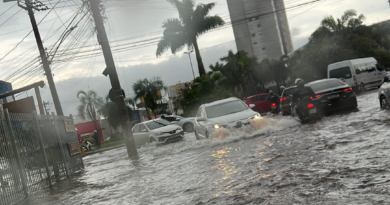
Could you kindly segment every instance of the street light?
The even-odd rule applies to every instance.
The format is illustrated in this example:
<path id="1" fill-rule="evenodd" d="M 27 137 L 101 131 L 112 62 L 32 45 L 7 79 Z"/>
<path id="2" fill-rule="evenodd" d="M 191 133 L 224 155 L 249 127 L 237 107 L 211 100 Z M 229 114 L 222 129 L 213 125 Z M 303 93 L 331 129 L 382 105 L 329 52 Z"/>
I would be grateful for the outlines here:
<path id="1" fill-rule="evenodd" d="M 184 54 L 188 54 L 190 61 L 191 66 L 194 79 L 195 79 L 195 76 L 193 67 L 191 58 L 190 54 L 194 51 L 192 50 L 188 52 L 184 52 Z"/>

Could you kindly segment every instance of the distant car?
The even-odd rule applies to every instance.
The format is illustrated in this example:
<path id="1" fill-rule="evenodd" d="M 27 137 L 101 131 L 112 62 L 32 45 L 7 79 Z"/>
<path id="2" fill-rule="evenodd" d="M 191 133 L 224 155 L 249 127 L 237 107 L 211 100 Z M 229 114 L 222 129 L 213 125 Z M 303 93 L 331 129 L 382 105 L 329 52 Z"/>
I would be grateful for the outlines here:
<path id="1" fill-rule="evenodd" d="M 389 109 L 390 107 L 390 77 L 386 76 L 384 79 L 382 84 L 378 91 L 378 98 L 380 103 L 380 107 L 383 109 Z"/>
<path id="2" fill-rule="evenodd" d="M 193 132 L 194 130 L 194 121 L 195 117 L 193 117 L 187 118 L 175 115 L 171 115 L 162 117 L 164 119 L 174 124 L 176 124 L 182 127 L 185 132 Z"/>
<path id="3" fill-rule="evenodd" d="M 255 105 L 254 110 L 259 113 L 263 113 L 271 111 L 271 104 L 268 100 L 269 94 L 267 93 L 261 93 L 263 94 L 259 94 L 251 96 L 246 98 L 245 104 L 248 106 L 252 104 Z"/>
<path id="4" fill-rule="evenodd" d="M 282 115 L 287 115 L 291 114 L 291 104 L 292 96 L 296 89 L 296 86 L 291 86 L 293 87 L 288 87 L 283 90 L 280 100 L 280 108 L 282 112 Z"/>
<path id="5" fill-rule="evenodd" d="M 261 119 L 261 115 L 251 109 L 244 103 L 240 99 L 232 97 L 227 99 L 221 100 L 206 104 L 201 105 L 198 109 L 196 118 L 195 119 L 195 133 L 196 139 L 208 138 L 216 131 L 223 128 L 237 128 L 251 124 L 251 120 L 257 120 Z"/>
<path id="6" fill-rule="evenodd" d="M 156 119 L 154 120 L 146 121 L 135 125 L 133 128 L 133 135 L 135 142 L 136 146 L 139 147 L 148 143 L 152 143 L 154 142 L 158 144 L 179 140 L 183 139 L 184 135 L 184 131 L 179 125 L 175 125 L 163 119 Z"/>
<path id="7" fill-rule="evenodd" d="M 357 109 L 358 105 L 356 96 L 352 89 L 349 85 L 338 79 L 325 79 L 321 80 L 313 81 L 304 85 L 312 88 L 316 95 L 313 100 L 317 101 L 320 111 L 327 113 L 331 111 L 336 111 L 348 109 Z"/>

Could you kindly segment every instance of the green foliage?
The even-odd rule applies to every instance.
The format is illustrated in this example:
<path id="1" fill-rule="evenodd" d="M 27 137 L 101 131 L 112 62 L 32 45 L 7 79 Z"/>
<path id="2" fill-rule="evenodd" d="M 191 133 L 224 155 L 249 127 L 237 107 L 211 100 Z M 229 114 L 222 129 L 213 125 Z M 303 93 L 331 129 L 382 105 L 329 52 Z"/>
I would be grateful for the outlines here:
<path id="1" fill-rule="evenodd" d="M 151 109 L 154 113 L 157 107 L 157 101 L 161 99 L 161 96 L 158 94 L 161 94 L 161 90 L 164 90 L 165 88 L 164 84 L 160 77 L 155 77 L 149 80 L 147 79 L 139 80 L 133 84 L 133 90 L 136 95 L 134 99 L 135 100 L 139 100 L 143 98 L 144 99 L 144 103 L 146 107 Z"/>
<path id="2" fill-rule="evenodd" d="M 197 39 L 200 35 L 210 30 L 224 25 L 223 19 L 219 16 L 209 16 L 209 13 L 216 3 L 201 4 L 195 5 L 195 1 L 191 0 L 168 0 L 177 10 L 179 14 L 179 18 L 168 19 L 162 23 L 164 29 L 163 38 L 159 41 L 156 56 L 161 56 L 164 52 L 170 48 L 172 53 L 175 54 L 187 46 L 188 50 L 194 49 L 198 63 L 199 74 L 202 76 L 206 74 L 198 46 Z"/>
<path id="3" fill-rule="evenodd" d="M 389 26 L 378 25 L 371 27 L 366 26 L 362 23 L 365 19 L 364 15 L 357 15 L 356 11 L 352 10 L 347 10 L 340 19 L 335 19 L 331 16 L 327 17 L 323 19 L 320 26 L 311 36 L 308 44 L 302 49 L 294 53 L 290 60 L 290 63 L 292 72 L 291 76 L 293 79 L 299 77 L 309 81 L 325 78 L 327 78 L 327 66 L 333 63 L 356 58 L 373 57 L 377 59 L 379 63 L 387 67 L 390 65 L 390 55 L 389 51 L 382 48 L 390 48 L 390 39 L 386 32 L 390 30 Z"/>
<path id="4" fill-rule="evenodd" d="M 108 121 L 111 127 L 115 130 L 116 130 L 121 126 L 122 122 L 120 114 L 118 111 L 117 106 L 115 103 L 108 100 L 106 102 L 99 111 Z M 134 120 L 133 111 L 129 106 L 126 106 L 127 112 L 130 119 L 130 121 L 133 121 Z"/>
<path id="5" fill-rule="evenodd" d="M 119 141 L 124 139 L 123 133 L 122 132 L 119 132 L 112 134 L 110 140 L 111 141 Z"/>

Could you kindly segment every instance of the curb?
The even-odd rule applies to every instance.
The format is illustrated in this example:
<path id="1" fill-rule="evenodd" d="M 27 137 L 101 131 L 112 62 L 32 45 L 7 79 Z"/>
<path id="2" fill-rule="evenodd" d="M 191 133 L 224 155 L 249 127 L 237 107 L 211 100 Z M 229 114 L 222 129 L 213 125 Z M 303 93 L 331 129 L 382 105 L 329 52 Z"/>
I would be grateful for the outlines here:
<path id="1" fill-rule="evenodd" d="M 94 151 L 92 152 L 88 152 L 84 153 L 86 154 L 86 156 L 94 154 L 103 152 L 118 148 L 126 146 L 126 144 L 122 144 L 124 145 L 118 145 L 116 146 L 103 149 Z"/>

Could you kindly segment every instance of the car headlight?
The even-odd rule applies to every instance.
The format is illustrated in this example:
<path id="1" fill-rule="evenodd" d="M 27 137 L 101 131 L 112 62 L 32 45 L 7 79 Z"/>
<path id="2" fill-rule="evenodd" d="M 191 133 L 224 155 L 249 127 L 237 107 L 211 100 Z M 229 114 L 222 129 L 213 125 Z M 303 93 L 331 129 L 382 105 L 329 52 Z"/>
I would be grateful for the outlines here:
<path id="1" fill-rule="evenodd" d="M 224 127 L 222 125 L 214 124 L 210 126 L 214 129 L 221 129 Z"/>
<path id="2" fill-rule="evenodd" d="M 162 132 L 159 132 L 155 134 L 158 136 L 160 136 L 166 134 Z"/>
<path id="3" fill-rule="evenodd" d="M 259 113 L 255 114 L 252 118 L 251 116 L 251 119 L 256 120 L 258 120 L 262 118 L 260 114 Z"/>

